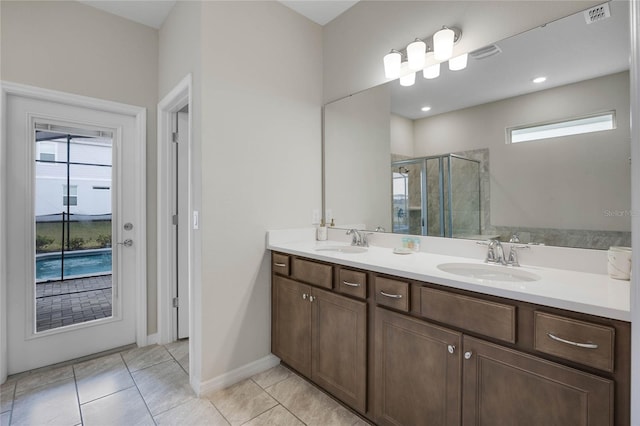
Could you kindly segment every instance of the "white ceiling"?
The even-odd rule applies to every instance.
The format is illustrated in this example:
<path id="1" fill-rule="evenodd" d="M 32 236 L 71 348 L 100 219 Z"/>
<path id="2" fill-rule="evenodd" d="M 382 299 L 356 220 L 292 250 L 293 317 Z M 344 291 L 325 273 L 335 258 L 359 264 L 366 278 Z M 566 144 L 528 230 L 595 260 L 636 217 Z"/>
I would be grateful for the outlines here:
<path id="1" fill-rule="evenodd" d="M 357 3 L 360 0 L 278 0 L 284 5 L 313 21 L 321 25 L 324 25 L 331 21 Z"/>
<path id="2" fill-rule="evenodd" d="M 118 16 L 155 28 L 159 29 L 175 4 L 177 0 L 77 0 L 80 2 Z M 357 3 L 360 0 L 281 0 L 282 4 L 313 21 L 323 26 Z"/>
<path id="3" fill-rule="evenodd" d="M 149 26 L 154 28 L 159 29 L 176 2 L 175 0 L 77 0 L 80 2 L 118 16 Z"/>

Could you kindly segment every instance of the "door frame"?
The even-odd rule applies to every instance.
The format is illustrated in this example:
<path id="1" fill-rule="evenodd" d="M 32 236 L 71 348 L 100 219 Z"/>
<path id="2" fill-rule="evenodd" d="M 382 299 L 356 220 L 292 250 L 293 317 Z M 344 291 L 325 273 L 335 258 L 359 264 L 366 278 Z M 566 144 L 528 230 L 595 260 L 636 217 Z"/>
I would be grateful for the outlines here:
<path id="1" fill-rule="evenodd" d="M 198 394 L 200 357 L 196 350 L 198 321 L 199 315 L 194 299 L 196 280 L 195 276 L 194 227 L 190 220 L 194 214 L 193 171 L 193 118 L 192 75 L 188 73 L 158 104 L 158 119 L 157 208 L 157 240 L 158 326 L 158 344 L 167 344 L 177 339 L 176 313 L 172 305 L 174 294 L 172 279 L 174 275 L 172 241 L 173 226 L 172 215 L 172 184 L 171 180 L 172 136 L 173 126 L 172 115 L 188 105 L 189 109 L 187 151 L 188 158 L 187 177 L 187 194 L 182 195 L 188 205 L 187 209 L 191 225 L 187 231 L 187 252 L 189 304 L 189 372 L 191 385 Z"/>
<path id="2" fill-rule="evenodd" d="M 135 158 L 140 167 L 135 170 L 137 184 L 134 188 L 136 205 L 135 223 L 146 224 L 146 108 L 110 101 L 5 81 L 1 81 L 1 98 L 0 121 L 2 125 L 2 133 L 0 137 L 0 165 L 2 172 L 0 187 L 0 309 L 0 377 L 0 383 L 6 381 L 8 350 L 6 342 L 7 328 L 7 314 L 6 297 L 7 293 L 6 270 L 6 231 L 8 224 L 6 220 L 7 197 L 6 155 L 8 146 L 6 120 L 7 97 L 10 95 L 63 104 L 71 106 L 130 116 L 135 120 Z M 141 266 L 136 268 L 135 283 L 136 305 L 136 344 L 144 347 L 147 343 L 147 317 L 146 226 L 141 226 L 139 232 L 140 238 L 134 247 Z"/>

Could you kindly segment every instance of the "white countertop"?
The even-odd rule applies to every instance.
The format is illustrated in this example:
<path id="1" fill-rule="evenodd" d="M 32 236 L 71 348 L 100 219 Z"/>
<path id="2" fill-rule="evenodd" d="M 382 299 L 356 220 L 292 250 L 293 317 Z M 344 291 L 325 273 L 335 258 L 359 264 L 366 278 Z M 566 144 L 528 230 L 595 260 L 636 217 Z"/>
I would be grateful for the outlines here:
<path id="1" fill-rule="evenodd" d="M 272 250 L 385 274 L 442 285 L 450 287 L 578 312 L 630 322 L 630 282 L 612 279 L 608 275 L 525 265 L 516 268 L 539 275 L 540 279 L 532 282 L 511 282 L 493 281 L 455 275 L 438 269 L 437 265 L 445 263 L 471 263 L 484 265 L 483 259 L 479 259 L 421 252 L 404 255 L 393 254 L 393 248 L 370 246 L 365 253 L 345 253 L 334 251 L 316 251 L 323 246 L 340 246 L 349 245 L 342 241 L 288 241 L 281 239 L 268 239 L 267 248 Z M 494 266 L 498 268 L 509 268 L 505 266 Z"/>

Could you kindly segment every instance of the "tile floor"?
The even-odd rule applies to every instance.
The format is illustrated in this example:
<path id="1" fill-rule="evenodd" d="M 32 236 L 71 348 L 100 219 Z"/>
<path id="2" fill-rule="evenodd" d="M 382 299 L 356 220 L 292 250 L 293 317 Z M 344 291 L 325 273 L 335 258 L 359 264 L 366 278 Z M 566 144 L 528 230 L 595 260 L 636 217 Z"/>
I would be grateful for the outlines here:
<path id="1" fill-rule="evenodd" d="M 156 345 L 128 350 L 73 364 L 49 367 L 9 377 L 6 383 L 1 386 L 0 425 L 128 425 L 245 425 L 249 426 L 270 425 L 284 426 L 303 425 L 335 426 L 368 424 L 308 382 L 284 367 L 278 366 L 236 384 L 226 389 L 197 398 L 188 384 L 188 340 L 163 346 Z"/>

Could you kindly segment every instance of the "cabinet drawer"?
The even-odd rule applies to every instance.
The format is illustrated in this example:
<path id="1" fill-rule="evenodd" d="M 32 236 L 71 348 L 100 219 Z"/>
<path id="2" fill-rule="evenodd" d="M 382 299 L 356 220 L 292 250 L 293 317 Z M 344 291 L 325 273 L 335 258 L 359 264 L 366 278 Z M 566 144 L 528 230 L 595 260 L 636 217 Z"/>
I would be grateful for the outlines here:
<path id="1" fill-rule="evenodd" d="M 276 273 L 282 275 L 289 276 L 290 272 L 290 256 L 278 253 L 272 253 L 272 270 Z"/>
<path id="2" fill-rule="evenodd" d="M 534 346 L 535 350 L 610 372 L 614 371 L 614 350 L 615 330 L 611 327 L 603 326 L 537 311 L 534 314 Z"/>
<path id="3" fill-rule="evenodd" d="M 364 299 L 367 294 L 367 277 L 366 273 L 362 272 L 345 269 L 340 269 L 339 274 L 339 281 L 336 285 L 337 290 L 341 293 Z"/>
<path id="4" fill-rule="evenodd" d="M 516 339 L 516 310 L 515 306 L 498 303 L 424 287 L 420 291 L 421 301 L 420 305 L 421 315 L 430 319 L 508 342 L 515 343 Z"/>
<path id="5" fill-rule="evenodd" d="M 333 269 L 331 265 L 323 264 L 303 259 L 293 258 L 291 265 L 291 276 L 298 280 L 321 287 L 332 289 L 332 273 Z"/>
<path id="6" fill-rule="evenodd" d="M 380 277 L 375 277 L 375 299 L 376 303 L 399 310 L 407 312 L 409 311 L 409 283 Z"/>

